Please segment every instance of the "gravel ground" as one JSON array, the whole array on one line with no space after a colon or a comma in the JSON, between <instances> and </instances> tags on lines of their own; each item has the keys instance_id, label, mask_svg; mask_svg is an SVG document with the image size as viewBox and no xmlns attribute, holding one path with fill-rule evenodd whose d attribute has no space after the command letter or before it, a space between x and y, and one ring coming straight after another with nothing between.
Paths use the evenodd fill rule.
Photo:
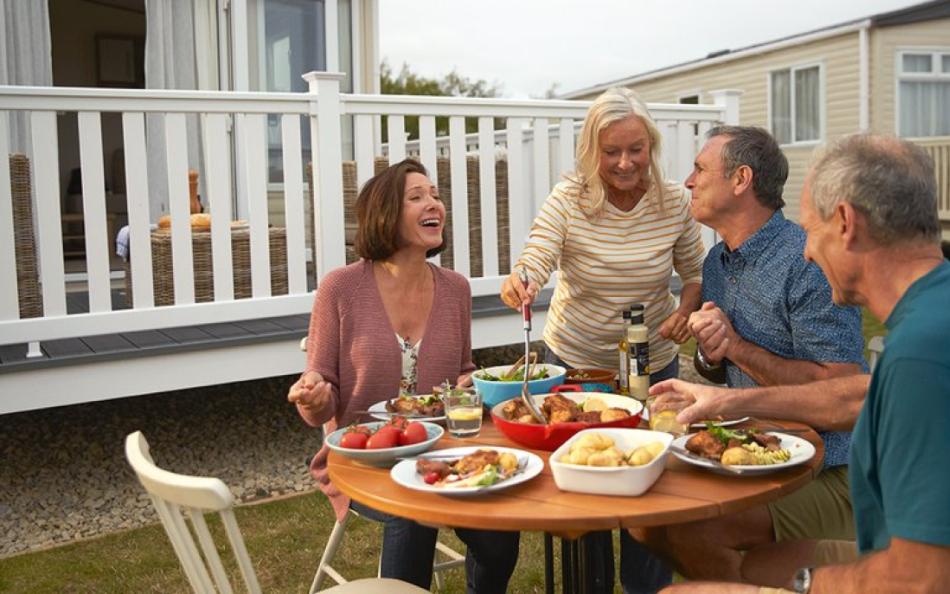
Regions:
<instances>
[{"instance_id":1,"label":"gravel ground","mask_svg":"<svg viewBox=\"0 0 950 594\"><path fill-rule=\"evenodd\" d=\"M4 416L0 440L0 558L156 522L158 518L124 458L124 437L132 431L141 430L148 439L156 463L172 471L220 477L242 502L313 490L307 467L310 456L320 447L320 432L306 426L286 400L286 389L295 378L290 376L21 413ZM476 361L484 367L516 360L519 347L504 347L474 353ZM692 377L692 364L684 358L681 365L683 377Z\"/></svg>"}]
</instances>

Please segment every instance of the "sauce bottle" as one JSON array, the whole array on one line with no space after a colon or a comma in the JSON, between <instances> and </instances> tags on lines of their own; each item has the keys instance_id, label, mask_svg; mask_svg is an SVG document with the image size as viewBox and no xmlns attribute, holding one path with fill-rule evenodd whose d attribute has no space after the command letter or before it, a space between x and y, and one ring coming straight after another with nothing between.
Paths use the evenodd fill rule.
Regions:
<instances>
[{"instance_id":1,"label":"sauce bottle","mask_svg":"<svg viewBox=\"0 0 950 594\"><path fill-rule=\"evenodd\" d=\"M630 309L630 324L626 330L626 340L628 344L628 383L629 395L642 402L648 398L650 369L649 356L649 331L644 322L644 304L633 304Z\"/></svg>"}]
</instances>

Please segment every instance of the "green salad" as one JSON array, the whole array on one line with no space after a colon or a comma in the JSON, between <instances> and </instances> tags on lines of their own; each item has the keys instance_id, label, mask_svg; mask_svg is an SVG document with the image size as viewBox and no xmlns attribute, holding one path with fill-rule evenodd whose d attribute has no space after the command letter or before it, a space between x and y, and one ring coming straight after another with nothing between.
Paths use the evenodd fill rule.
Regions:
<instances>
[{"instance_id":1,"label":"green salad","mask_svg":"<svg viewBox=\"0 0 950 594\"><path fill-rule=\"evenodd\" d=\"M521 367L512 374L494 375L483 368L479 371L478 378L486 381L505 382L524 381L525 367ZM537 368L529 377L529 381L548 378L549 375L547 367L542 366Z\"/></svg>"}]
</instances>

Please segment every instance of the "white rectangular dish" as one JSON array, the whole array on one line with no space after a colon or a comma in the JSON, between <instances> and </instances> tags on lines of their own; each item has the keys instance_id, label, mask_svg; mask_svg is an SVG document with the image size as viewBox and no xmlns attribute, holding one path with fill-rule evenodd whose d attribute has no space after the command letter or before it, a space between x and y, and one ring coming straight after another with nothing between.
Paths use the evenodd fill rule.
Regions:
<instances>
[{"instance_id":1,"label":"white rectangular dish","mask_svg":"<svg viewBox=\"0 0 950 594\"><path fill-rule=\"evenodd\" d=\"M638 496L647 491L657 480L665 468L666 460L673 438L672 434L642 429L618 428L595 428L581 431L574 435L551 455L549 461L555 482L560 490L596 494L627 496ZM578 465L561 462L561 458L570 451L571 445L588 433L597 433L608 437L613 440L616 448L625 453L652 442L659 442L663 444L663 450L648 464L641 466L627 466L611 467Z\"/></svg>"}]
</instances>

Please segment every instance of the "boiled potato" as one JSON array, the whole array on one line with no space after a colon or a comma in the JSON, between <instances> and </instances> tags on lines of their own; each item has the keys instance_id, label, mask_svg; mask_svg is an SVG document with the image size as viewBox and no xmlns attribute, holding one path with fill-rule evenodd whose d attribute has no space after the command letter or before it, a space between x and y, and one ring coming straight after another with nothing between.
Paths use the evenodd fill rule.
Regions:
<instances>
[{"instance_id":1,"label":"boiled potato","mask_svg":"<svg viewBox=\"0 0 950 594\"><path fill-rule=\"evenodd\" d=\"M616 467L621 465L623 458L615 449L611 448L605 450L593 453L587 460L587 464L590 466L607 467Z\"/></svg>"},{"instance_id":2,"label":"boiled potato","mask_svg":"<svg viewBox=\"0 0 950 594\"><path fill-rule=\"evenodd\" d=\"M721 463L728 465L754 465L758 463L755 457L752 453L741 447L733 447L725 450L721 456Z\"/></svg>"},{"instance_id":3,"label":"boiled potato","mask_svg":"<svg viewBox=\"0 0 950 594\"><path fill-rule=\"evenodd\" d=\"M654 458L658 456L662 453L666 446L661 442L655 441L645 444L643 447L647 449L651 454Z\"/></svg>"},{"instance_id":4,"label":"boiled potato","mask_svg":"<svg viewBox=\"0 0 950 594\"><path fill-rule=\"evenodd\" d=\"M586 465L591 455L592 455L598 452L596 450L589 448L577 448L579 449L574 449L566 456L568 459L567 463L582 465Z\"/></svg>"},{"instance_id":5,"label":"boiled potato","mask_svg":"<svg viewBox=\"0 0 950 594\"><path fill-rule=\"evenodd\" d=\"M606 403L603 399L596 397L588 397L583 404L582 409L585 412L589 412L602 411L608 408Z\"/></svg>"},{"instance_id":6,"label":"boiled potato","mask_svg":"<svg viewBox=\"0 0 950 594\"><path fill-rule=\"evenodd\" d=\"M649 450L646 446L641 446L632 451L627 458L627 462L632 466L642 466L650 463L654 459L654 455Z\"/></svg>"},{"instance_id":7,"label":"boiled potato","mask_svg":"<svg viewBox=\"0 0 950 594\"><path fill-rule=\"evenodd\" d=\"M572 451L575 447L580 448L587 448L595 450L602 450L610 447L614 445L614 441L609 437L600 433L586 433L573 443L571 447Z\"/></svg>"},{"instance_id":8,"label":"boiled potato","mask_svg":"<svg viewBox=\"0 0 950 594\"><path fill-rule=\"evenodd\" d=\"M509 452L505 452L500 455L499 459L499 463L501 467L508 471L511 471L516 469L518 465L517 457L513 454Z\"/></svg>"}]
</instances>

